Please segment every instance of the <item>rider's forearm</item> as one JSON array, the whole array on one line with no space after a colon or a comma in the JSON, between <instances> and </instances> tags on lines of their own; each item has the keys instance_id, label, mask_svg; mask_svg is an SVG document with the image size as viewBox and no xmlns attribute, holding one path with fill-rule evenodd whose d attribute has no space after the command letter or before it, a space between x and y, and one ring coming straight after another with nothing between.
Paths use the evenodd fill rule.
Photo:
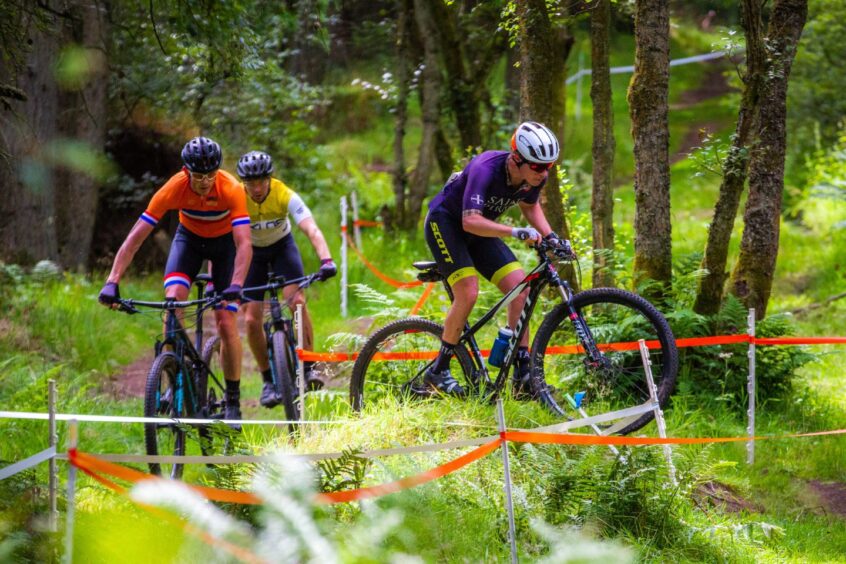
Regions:
<instances>
[{"instance_id":1,"label":"rider's forearm","mask_svg":"<svg viewBox=\"0 0 846 564\"><path fill-rule=\"evenodd\" d=\"M325 238L317 225L312 218L307 218L299 224L300 229L304 232L309 239L319 259L322 260L331 259L331 253Z\"/></svg>"},{"instance_id":2,"label":"rider's forearm","mask_svg":"<svg viewBox=\"0 0 846 564\"><path fill-rule=\"evenodd\" d=\"M252 258L252 245L249 233L249 226L240 226L233 229L236 248L236 252L233 275L230 283L243 286ZM246 234L242 232L246 229Z\"/></svg>"},{"instance_id":3,"label":"rider's forearm","mask_svg":"<svg viewBox=\"0 0 846 564\"><path fill-rule=\"evenodd\" d=\"M474 235L486 237L499 237L502 238L512 236L512 227L498 223L484 217L480 214L475 214L465 215L462 220L462 226L465 231Z\"/></svg>"},{"instance_id":4,"label":"rider's forearm","mask_svg":"<svg viewBox=\"0 0 846 564\"><path fill-rule=\"evenodd\" d=\"M546 236L553 231L547 220L542 208L538 203L533 205L525 206L521 206L521 210L528 223L537 230L539 231L542 236Z\"/></svg>"},{"instance_id":5,"label":"rider's forearm","mask_svg":"<svg viewBox=\"0 0 846 564\"><path fill-rule=\"evenodd\" d=\"M127 236L116 255L107 282L119 283L123 275L131 263L134 257L146 238L152 230L151 226L139 220Z\"/></svg>"}]
</instances>

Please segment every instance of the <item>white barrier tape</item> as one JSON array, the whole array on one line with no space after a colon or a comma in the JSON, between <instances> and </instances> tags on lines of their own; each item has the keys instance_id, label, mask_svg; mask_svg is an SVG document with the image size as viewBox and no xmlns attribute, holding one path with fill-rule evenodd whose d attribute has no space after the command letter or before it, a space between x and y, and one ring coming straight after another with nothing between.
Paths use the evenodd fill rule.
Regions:
<instances>
[{"instance_id":1,"label":"white barrier tape","mask_svg":"<svg viewBox=\"0 0 846 564\"><path fill-rule=\"evenodd\" d=\"M263 420L230 420L186 418L175 418L171 419L143 417L73 414L56 414L55 419L65 421L73 420L91 422L143 423L177 423L191 425L205 425L221 423L228 425L234 424L243 425L288 425L292 424L313 425L334 425L350 423L352 420L318 421ZM0 418L38 420L48 420L48 413L0 411Z\"/></svg>"},{"instance_id":2,"label":"white barrier tape","mask_svg":"<svg viewBox=\"0 0 846 564\"><path fill-rule=\"evenodd\" d=\"M298 458L313 461L341 458L344 453L338 452L308 454L286 453L271 456L267 455L243 455L227 456L223 455L199 456L108 454L95 454L96 457L110 462L121 463L198 464L272 463L279 456L287 458ZM437 443L406 447L383 449L362 452L356 455L365 458L372 458L423 452L429 452L482 445L495 440L497 436L489 436L480 438L456 440L443 443ZM55 457L60 460L67 460L67 454L59 454Z\"/></svg>"},{"instance_id":3,"label":"white barrier tape","mask_svg":"<svg viewBox=\"0 0 846 564\"><path fill-rule=\"evenodd\" d=\"M528 431L537 432L560 433L576 428L621 419L627 419L639 416L645 413L653 411L653 407L650 401L643 404L621 410L606 413L590 417L547 426L533 429L523 429ZM624 424L628 424L628 419Z\"/></svg>"},{"instance_id":4,"label":"white barrier tape","mask_svg":"<svg viewBox=\"0 0 846 564\"><path fill-rule=\"evenodd\" d=\"M721 58L730 54L726 51L718 51L716 52L677 59L669 61L669 66L676 66L693 63L706 61ZM585 76L589 76L593 73L591 69L581 69L576 73L567 78L565 82L568 85ZM609 74L625 74L634 72L634 65L629 66L613 67L609 69Z\"/></svg>"},{"instance_id":5,"label":"white barrier tape","mask_svg":"<svg viewBox=\"0 0 846 564\"><path fill-rule=\"evenodd\" d=\"M0 480L3 480L28 469L54 457L56 454L56 447L52 446L47 449L18 462L0 469Z\"/></svg>"}]
</instances>

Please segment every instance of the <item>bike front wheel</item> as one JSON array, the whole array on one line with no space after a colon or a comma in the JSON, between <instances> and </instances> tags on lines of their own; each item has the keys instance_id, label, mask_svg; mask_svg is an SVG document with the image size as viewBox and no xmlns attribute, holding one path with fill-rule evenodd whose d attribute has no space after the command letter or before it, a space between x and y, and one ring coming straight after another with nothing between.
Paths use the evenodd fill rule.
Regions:
<instances>
[{"instance_id":1,"label":"bike front wheel","mask_svg":"<svg viewBox=\"0 0 846 564\"><path fill-rule=\"evenodd\" d=\"M650 398L645 369L638 346L638 339L647 340L652 373L660 405L664 406L673 390L678 370L678 353L672 332L665 318L651 303L636 294L615 288L597 288L575 294L572 299L573 308L584 322L601 353L601 357L597 363L586 356L565 304L560 304L547 314L537 332L532 345L532 366L534 373L541 376L548 383L568 393L585 392L583 411L590 416L645 404ZM638 416L631 416L612 431L621 434L628 434L641 428L654 418L654 411L649 411ZM610 432L609 424L603 424L604 428Z\"/></svg>"},{"instance_id":2,"label":"bike front wheel","mask_svg":"<svg viewBox=\"0 0 846 564\"><path fill-rule=\"evenodd\" d=\"M212 425L211 420L219 420L224 418L223 409L223 392L219 387L217 382L209 383L210 373L222 379L223 373L221 354L221 342L219 336L215 335L206 340L203 349L201 356L204 366L199 367L196 379L196 392L200 400L202 417L210 420L208 425L199 425L198 432L201 451L204 456L210 456L222 453L226 454L229 450L231 439L231 429L220 423Z\"/></svg>"},{"instance_id":3,"label":"bike front wheel","mask_svg":"<svg viewBox=\"0 0 846 564\"><path fill-rule=\"evenodd\" d=\"M180 380L183 376L177 356L170 352L165 352L156 357L147 376L144 406L144 416L168 419L183 417L185 412L183 395L184 385ZM163 420L162 423L145 423L144 430L146 450L148 455L170 454L180 456L185 454L186 442L186 430L181 424ZM168 476L173 479L178 479L182 476L183 464L172 464L150 463L149 466L151 474Z\"/></svg>"},{"instance_id":4,"label":"bike front wheel","mask_svg":"<svg viewBox=\"0 0 846 564\"><path fill-rule=\"evenodd\" d=\"M433 362L441 345L443 326L422 318L411 317L392 322L374 333L367 341L355 361L350 384L350 400L354 410L360 411L366 402L376 402L385 397L424 396L428 394L423 385L422 378L425 371ZM457 347L449 367L454 376L463 377L468 386L472 387L473 364L469 353L464 346Z\"/></svg>"},{"instance_id":5,"label":"bike front wheel","mask_svg":"<svg viewBox=\"0 0 846 564\"><path fill-rule=\"evenodd\" d=\"M294 361L291 350L287 342L285 334L281 331L273 331L270 338L271 366L277 391L281 397L286 416L289 421L297 421L301 419L299 406L295 399L296 395L294 388ZM292 433L296 427L292 422L289 426ZM304 397L299 399L303 401Z\"/></svg>"}]
</instances>

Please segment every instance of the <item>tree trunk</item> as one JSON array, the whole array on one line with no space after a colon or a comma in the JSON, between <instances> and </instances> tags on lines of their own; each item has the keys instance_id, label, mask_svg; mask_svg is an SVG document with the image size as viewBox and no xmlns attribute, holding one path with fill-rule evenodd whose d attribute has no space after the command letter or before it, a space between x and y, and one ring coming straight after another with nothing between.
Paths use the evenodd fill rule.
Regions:
<instances>
[{"instance_id":1,"label":"tree trunk","mask_svg":"<svg viewBox=\"0 0 846 564\"><path fill-rule=\"evenodd\" d=\"M610 18L611 12L609 0L597 0L592 11L590 20L592 72L591 79L591 96L593 111L593 144L592 148L593 164L593 187L591 208L593 229L593 287L613 286L615 282L611 268L614 246L612 169L614 160L615 143L609 56L610 36Z\"/></svg>"},{"instance_id":2,"label":"tree trunk","mask_svg":"<svg viewBox=\"0 0 846 564\"><path fill-rule=\"evenodd\" d=\"M755 308L758 320L765 316L770 295L778 250L782 197L784 186L784 166L786 142L786 100L789 74L807 16L807 0L778 0L774 4L768 27L766 43L768 51L764 83L762 88L760 114L756 124L758 141L752 150L749 167L749 193L744 216L744 227L739 258L732 275L731 290L749 308Z\"/></svg>"},{"instance_id":3,"label":"tree trunk","mask_svg":"<svg viewBox=\"0 0 846 564\"><path fill-rule=\"evenodd\" d=\"M63 92L59 98L62 109L59 125L60 132L64 137L85 143L90 151L100 154L105 143L107 110L107 67L102 48L105 44L106 11L96 3L81 3L70 9L70 40L85 49L90 71L81 89ZM58 248L60 261L66 267L80 271L87 270L98 201L99 177L63 168L57 171L57 184L63 188L56 191L57 229Z\"/></svg>"},{"instance_id":4,"label":"tree trunk","mask_svg":"<svg viewBox=\"0 0 846 564\"><path fill-rule=\"evenodd\" d=\"M507 53L506 64L504 76L504 118L509 122L517 122L520 114L520 97L521 71L518 65L520 60L520 52L518 47L509 47Z\"/></svg>"},{"instance_id":5,"label":"tree trunk","mask_svg":"<svg viewBox=\"0 0 846 564\"><path fill-rule=\"evenodd\" d=\"M634 278L636 286L649 279L659 282L660 286L649 294L659 299L668 288L672 275L672 245L671 241L668 106L669 72L669 8L667 0L635 0L635 68L628 95L634 144L635 170L635 245Z\"/></svg>"},{"instance_id":6,"label":"tree trunk","mask_svg":"<svg viewBox=\"0 0 846 564\"><path fill-rule=\"evenodd\" d=\"M553 27L550 20L544 0L518 0L517 7L521 61L521 120L528 119L544 123L556 133L563 151L565 104L566 61L574 40L565 26ZM569 230L564 213L563 202L558 184L556 167L550 171L547 183L541 194L541 205L552 228L565 238L569 238Z\"/></svg>"},{"instance_id":7,"label":"tree trunk","mask_svg":"<svg viewBox=\"0 0 846 564\"><path fill-rule=\"evenodd\" d=\"M722 166L723 176L701 267L708 272L700 281L693 310L702 315L715 315L719 310L728 273L726 269L729 245L742 193L747 176L749 160L749 147L755 122L759 111L760 95L766 56L763 33L762 6L758 0L742 0L742 19L746 40L746 71L742 78L744 85L735 132L726 159Z\"/></svg>"},{"instance_id":8,"label":"tree trunk","mask_svg":"<svg viewBox=\"0 0 846 564\"><path fill-rule=\"evenodd\" d=\"M423 125L418 157L414 171L411 177L405 228L410 229L416 225L428 187L431 170L435 162L435 143L439 128L440 110L439 102L441 83L441 78L439 65L440 53L435 19L428 0L414 0L415 17L424 48L424 69L420 76L421 88L421 109Z\"/></svg>"},{"instance_id":9,"label":"tree trunk","mask_svg":"<svg viewBox=\"0 0 846 564\"><path fill-rule=\"evenodd\" d=\"M296 4L297 18L298 22L294 39L295 54L292 60L292 73L306 82L313 84L319 84L322 80L326 70L325 63L327 56L326 50L322 44L323 38L322 22L320 16L320 4L314 0L297 0Z\"/></svg>"},{"instance_id":10,"label":"tree trunk","mask_svg":"<svg viewBox=\"0 0 846 564\"><path fill-rule=\"evenodd\" d=\"M0 184L3 188L3 196L0 200L0 214L3 218L0 228L0 260L27 263L43 259L58 260L58 251L54 197L55 185L52 169L43 162L42 149L54 136L59 112L57 84L53 76L53 65L59 52L59 22L56 16L49 18L49 28L43 29L34 25L22 14L20 25L29 27L30 50L26 54L22 68L14 69L11 62L0 59L0 68L4 76L15 77L15 86L27 95L27 101L13 103L11 110L3 110L3 126L0 135L0 151L10 156L0 162Z\"/></svg>"},{"instance_id":11,"label":"tree trunk","mask_svg":"<svg viewBox=\"0 0 846 564\"><path fill-rule=\"evenodd\" d=\"M393 151L394 158L393 185L395 200L395 211L393 220L394 224L387 227L402 227L406 225L405 215L406 199L406 194L408 187L404 150L403 146L407 121L407 115L409 88L411 77L412 55L410 51L410 35L413 24L413 7L410 0L397 0L398 19L396 37L397 69L397 100L395 117Z\"/></svg>"},{"instance_id":12,"label":"tree trunk","mask_svg":"<svg viewBox=\"0 0 846 564\"><path fill-rule=\"evenodd\" d=\"M461 141L462 154L468 149L475 152L481 143L481 133L478 98L474 85L475 80L480 80L478 76L469 76L466 68L462 46L458 36L457 24L454 16L444 4L443 0L429 0L433 21L438 23L434 28L436 39L440 39L440 50L447 81L448 98L454 114Z\"/></svg>"}]
</instances>

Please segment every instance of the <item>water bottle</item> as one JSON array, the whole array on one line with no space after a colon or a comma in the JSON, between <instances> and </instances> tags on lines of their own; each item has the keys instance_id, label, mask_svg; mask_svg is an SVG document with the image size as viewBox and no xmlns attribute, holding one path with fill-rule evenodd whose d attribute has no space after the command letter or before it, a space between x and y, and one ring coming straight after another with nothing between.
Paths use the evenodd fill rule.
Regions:
<instances>
[{"instance_id":1,"label":"water bottle","mask_svg":"<svg viewBox=\"0 0 846 564\"><path fill-rule=\"evenodd\" d=\"M488 361L491 366L498 367L502 365L509 341L513 335L513 331L508 327L504 327L500 329L491 349Z\"/></svg>"}]
</instances>

